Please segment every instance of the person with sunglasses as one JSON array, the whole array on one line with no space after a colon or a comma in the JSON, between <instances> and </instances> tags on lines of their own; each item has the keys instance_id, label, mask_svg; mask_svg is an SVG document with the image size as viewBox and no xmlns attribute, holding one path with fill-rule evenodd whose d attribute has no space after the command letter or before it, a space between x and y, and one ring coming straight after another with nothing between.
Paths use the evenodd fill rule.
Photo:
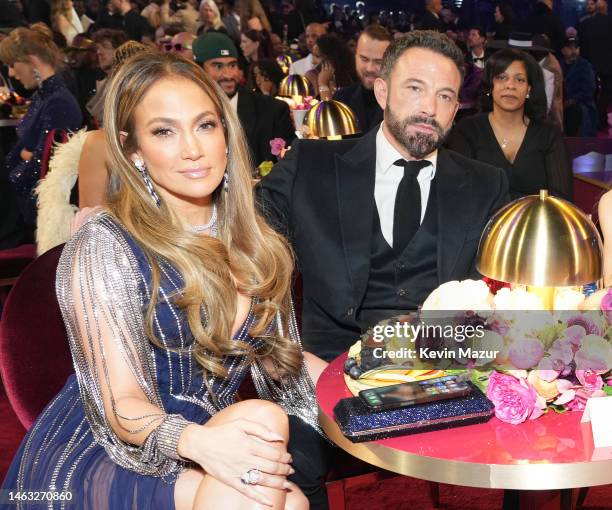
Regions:
<instances>
[{"instance_id":1,"label":"person with sunglasses","mask_svg":"<svg viewBox=\"0 0 612 510\"><path fill-rule=\"evenodd\" d=\"M173 36L170 43L166 43L164 46L165 51L170 51L175 53L190 61L193 60L192 44L196 37L195 35L189 32L181 32Z\"/></svg>"}]
</instances>

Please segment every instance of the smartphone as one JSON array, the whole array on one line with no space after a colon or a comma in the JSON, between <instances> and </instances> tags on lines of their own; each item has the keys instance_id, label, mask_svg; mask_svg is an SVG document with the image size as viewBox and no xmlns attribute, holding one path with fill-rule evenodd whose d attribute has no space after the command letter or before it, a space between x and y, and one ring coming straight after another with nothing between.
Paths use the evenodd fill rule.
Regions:
<instances>
[{"instance_id":1,"label":"smartphone","mask_svg":"<svg viewBox=\"0 0 612 510\"><path fill-rule=\"evenodd\" d=\"M359 392L359 396L370 409L376 411L399 408L441 400L456 398L470 395L471 389L467 382L460 376L453 375L421 381L402 383L394 385L363 390Z\"/></svg>"}]
</instances>

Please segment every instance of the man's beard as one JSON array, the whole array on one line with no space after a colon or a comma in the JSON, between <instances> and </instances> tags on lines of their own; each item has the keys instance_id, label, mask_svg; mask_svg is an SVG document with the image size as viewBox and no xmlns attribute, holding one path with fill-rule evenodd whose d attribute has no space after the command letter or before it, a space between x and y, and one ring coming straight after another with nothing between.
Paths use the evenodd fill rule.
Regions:
<instances>
[{"instance_id":1,"label":"man's beard","mask_svg":"<svg viewBox=\"0 0 612 510\"><path fill-rule=\"evenodd\" d=\"M375 79L379 76L378 75L373 73L364 72L359 74L359 77L363 87L368 90L373 90L373 86L374 82L372 81L367 83L367 86L366 83L366 79L370 78L371 79Z\"/></svg>"},{"instance_id":2,"label":"man's beard","mask_svg":"<svg viewBox=\"0 0 612 510\"><path fill-rule=\"evenodd\" d=\"M218 83L224 91L230 100L236 94L237 90L237 82L234 80L228 79L219 80L219 82ZM223 86L224 81L226 83L230 83L234 84L234 87L232 92L227 92Z\"/></svg>"},{"instance_id":3,"label":"man's beard","mask_svg":"<svg viewBox=\"0 0 612 510\"><path fill-rule=\"evenodd\" d=\"M434 119L424 116L410 116L402 120L396 117L392 112L388 104L385 109L384 122L392 135L406 150L414 158L421 159L438 149L443 143L448 133ZM420 132L413 134L408 134L408 127L417 124L425 124L433 127L436 131L437 135Z\"/></svg>"}]
</instances>

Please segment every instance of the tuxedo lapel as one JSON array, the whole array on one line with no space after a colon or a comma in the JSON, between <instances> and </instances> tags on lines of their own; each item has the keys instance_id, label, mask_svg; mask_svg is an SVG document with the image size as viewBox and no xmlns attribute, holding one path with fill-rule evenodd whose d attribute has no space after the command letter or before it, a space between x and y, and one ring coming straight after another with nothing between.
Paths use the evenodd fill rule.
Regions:
<instances>
[{"instance_id":1,"label":"tuxedo lapel","mask_svg":"<svg viewBox=\"0 0 612 510\"><path fill-rule=\"evenodd\" d=\"M470 226L470 204L471 184L467 172L453 161L447 151L439 148L436 172L436 189L438 201L438 237L437 244L438 266L438 276L440 283L447 281L451 278Z\"/></svg>"},{"instance_id":2,"label":"tuxedo lapel","mask_svg":"<svg viewBox=\"0 0 612 510\"><path fill-rule=\"evenodd\" d=\"M362 92L362 88L360 85L356 85L355 89L351 97L350 103L354 108L354 112L357 119L362 119L365 123L366 115L366 111ZM366 126L359 126L362 132L367 131Z\"/></svg>"},{"instance_id":3,"label":"tuxedo lapel","mask_svg":"<svg viewBox=\"0 0 612 510\"><path fill-rule=\"evenodd\" d=\"M347 266L349 270L354 295L355 303L360 303L364 295L369 275L370 267L373 208L375 203L374 194L376 155L376 129L372 131L360 139L350 151L343 155L336 155L335 162L339 217L342 239Z\"/></svg>"}]
</instances>

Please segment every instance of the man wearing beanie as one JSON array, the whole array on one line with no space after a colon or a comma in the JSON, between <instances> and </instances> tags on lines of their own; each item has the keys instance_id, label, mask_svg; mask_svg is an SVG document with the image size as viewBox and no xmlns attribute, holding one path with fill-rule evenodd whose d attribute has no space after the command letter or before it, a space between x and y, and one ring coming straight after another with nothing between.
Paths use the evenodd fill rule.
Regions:
<instances>
[{"instance_id":1,"label":"man wearing beanie","mask_svg":"<svg viewBox=\"0 0 612 510\"><path fill-rule=\"evenodd\" d=\"M282 138L289 146L295 137L295 131L287 104L273 98L254 93L239 84L240 76L240 71L238 63L238 52L235 45L229 37L221 33L211 32L197 38L193 43L192 48L195 61L202 65L204 69L221 87L230 99L232 106L237 113L246 135L253 159L256 165L266 160L274 160L269 142L275 138Z\"/></svg>"}]
</instances>

